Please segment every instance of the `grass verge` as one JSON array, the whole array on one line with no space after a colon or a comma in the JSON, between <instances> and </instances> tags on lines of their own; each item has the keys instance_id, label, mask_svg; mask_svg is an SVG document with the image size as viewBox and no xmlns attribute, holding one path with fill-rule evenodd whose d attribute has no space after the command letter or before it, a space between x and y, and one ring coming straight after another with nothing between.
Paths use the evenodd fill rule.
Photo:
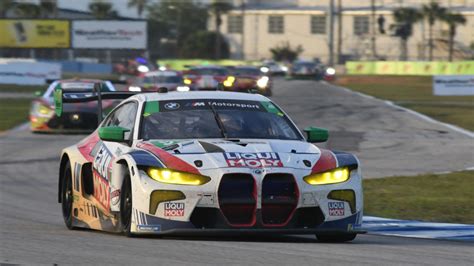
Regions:
<instances>
[{"instance_id":1,"label":"grass verge","mask_svg":"<svg viewBox=\"0 0 474 266\"><path fill-rule=\"evenodd\" d=\"M377 179L367 179L363 181L364 189L364 214L392 218L442 222L461 223L474 224L474 171L462 171L445 174L431 174L409 177L392 177Z\"/></svg>"},{"instance_id":2,"label":"grass verge","mask_svg":"<svg viewBox=\"0 0 474 266\"><path fill-rule=\"evenodd\" d=\"M411 109L429 116L437 120L456 125L474 131L474 96L434 96L432 92L432 78L424 76L351 76L342 76L335 81L335 84L382 99L390 100L399 105Z\"/></svg>"},{"instance_id":3,"label":"grass verge","mask_svg":"<svg viewBox=\"0 0 474 266\"><path fill-rule=\"evenodd\" d=\"M0 132L11 128L19 124L28 120L28 116L31 103L31 99L0 99Z\"/></svg>"}]
</instances>

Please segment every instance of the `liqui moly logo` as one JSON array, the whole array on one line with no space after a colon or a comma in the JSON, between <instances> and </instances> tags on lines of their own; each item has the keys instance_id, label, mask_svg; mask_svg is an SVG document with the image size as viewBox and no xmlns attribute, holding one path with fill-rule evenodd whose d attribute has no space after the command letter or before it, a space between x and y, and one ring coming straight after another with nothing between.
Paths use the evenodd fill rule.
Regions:
<instances>
[{"instance_id":1,"label":"liqui moly logo","mask_svg":"<svg viewBox=\"0 0 474 266\"><path fill-rule=\"evenodd\" d=\"M248 167L252 168L271 167L284 167L280 159L278 154L273 152L248 153L228 152L223 154L229 167Z\"/></svg>"},{"instance_id":2,"label":"liqui moly logo","mask_svg":"<svg viewBox=\"0 0 474 266\"><path fill-rule=\"evenodd\" d=\"M166 202L164 206L164 216L184 216L185 204L186 203L167 202Z\"/></svg>"}]
</instances>

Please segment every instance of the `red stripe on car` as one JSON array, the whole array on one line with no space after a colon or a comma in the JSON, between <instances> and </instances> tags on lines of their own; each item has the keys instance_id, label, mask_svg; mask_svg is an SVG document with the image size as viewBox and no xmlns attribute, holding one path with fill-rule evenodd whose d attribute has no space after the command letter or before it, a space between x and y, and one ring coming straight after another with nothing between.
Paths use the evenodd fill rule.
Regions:
<instances>
[{"instance_id":1,"label":"red stripe on car","mask_svg":"<svg viewBox=\"0 0 474 266\"><path fill-rule=\"evenodd\" d=\"M333 169L337 167L337 161L334 155L331 151L323 149L321 149L321 155L319 159L313 167L312 169L312 173L319 173L327 171Z\"/></svg>"}]
</instances>

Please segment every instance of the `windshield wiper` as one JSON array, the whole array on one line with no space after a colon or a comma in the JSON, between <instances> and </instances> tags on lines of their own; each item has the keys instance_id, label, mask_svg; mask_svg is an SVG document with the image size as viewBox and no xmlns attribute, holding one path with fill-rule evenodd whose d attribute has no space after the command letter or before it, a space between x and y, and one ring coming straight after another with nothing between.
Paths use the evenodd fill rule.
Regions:
<instances>
[{"instance_id":1,"label":"windshield wiper","mask_svg":"<svg viewBox=\"0 0 474 266\"><path fill-rule=\"evenodd\" d=\"M214 106L211 105L213 104L209 104L209 106L212 111L214 115L214 117L216 121L217 122L222 135L225 138L223 139L227 139L227 133L223 124L220 118L218 113L216 111L214 107Z\"/></svg>"}]
</instances>

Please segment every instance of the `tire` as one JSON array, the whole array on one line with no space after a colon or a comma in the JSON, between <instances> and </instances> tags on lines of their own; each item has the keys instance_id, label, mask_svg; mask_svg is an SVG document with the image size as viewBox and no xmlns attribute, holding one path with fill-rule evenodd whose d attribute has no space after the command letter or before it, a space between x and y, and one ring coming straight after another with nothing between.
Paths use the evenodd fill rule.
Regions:
<instances>
[{"instance_id":1,"label":"tire","mask_svg":"<svg viewBox=\"0 0 474 266\"><path fill-rule=\"evenodd\" d=\"M68 161L64 170L62 178L61 195L61 200L62 212L64 221L67 228L71 230L74 228L73 223L73 199L72 182L72 178L71 167Z\"/></svg>"},{"instance_id":2,"label":"tire","mask_svg":"<svg viewBox=\"0 0 474 266\"><path fill-rule=\"evenodd\" d=\"M318 241L326 243L337 243L348 242L353 240L356 238L357 234L353 233L345 233L340 234L316 234L316 239L317 237Z\"/></svg>"},{"instance_id":3,"label":"tire","mask_svg":"<svg viewBox=\"0 0 474 266\"><path fill-rule=\"evenodd\" d=\"M132 237L134 235L131 233L132 211L132 206L133 208L132 200L132 196L131 183L130 176L127 174L124 178L121 190L120 199L120 219L123 233L128 237Z\"/></svg>"}]
</instances>

